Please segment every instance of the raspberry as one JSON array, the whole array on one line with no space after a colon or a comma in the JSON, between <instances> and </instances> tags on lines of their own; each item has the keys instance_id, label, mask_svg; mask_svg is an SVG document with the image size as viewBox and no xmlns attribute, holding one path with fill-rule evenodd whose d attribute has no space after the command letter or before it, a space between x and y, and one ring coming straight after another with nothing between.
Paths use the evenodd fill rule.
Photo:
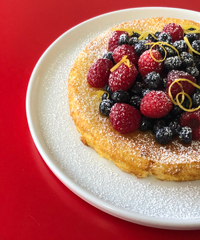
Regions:
<instances>
[{"instance_id":1,"label":"raspberry","mask_svg":"<svg viewBox=\"0 0 200 240\"><path fill-rule=\"evenodd\" d=\"M118 46L113 52L113 58L116 64L117 63L121 61L119 60L121 60L123 56L127 55L127 57L133 64L137 64L138 60L138 56L135 54L134 50L134 46L124 45L120 46Z\"/></svg>"},{"instance_id":2,"label":"raspberry","mask_svg":"<svg viewBox=\"0 0 200 240\"><path fill-rule=\"evenodd\" d=\"M154 60L151 56L152 55L157 60L161 60L162 58L161 54L156 50L148 50L141 55L138 61L138 63L139 71L143 78L149 73L154 71L158 73L160 73L162 71L163 67L163 62L158 62ZM150 51L151 51L151 55L150 52Z\"/></svg>"},{"instance_id":3,"label":"raspberry","mask_svg":"<svg viewBox=\"0 0 200 240\"><path fill-rule=\"evenodd\" d=\"M143 115L150 118L160 118L166 115L172 109L173 105L167 93L162 91L151 91L147 93L143 98L140 105L140 110Z\"/></svg>"},{"instance_id":4,"label":"raspberry","mask_svg":"<svg viewBox=\"0 0 200 240\"><path fill-rule=\"evenodd\" d=\"M120 90L127 91L133 83L135 81L137 74L137 70L134 64L131 63L131 66L129 67L123 63L118 67L118 68L111 73L108 82L109 80L109 85L111 90L114 92Z\"/></svg>"},{"instance_id":5,"label":"raspberry","mask_svg":"<svg viewBox=\"0 0 200 240\"><path fill-rule=\"evenodd\" d=\"M119 43L118 45L118 42L120 35L125 34L128 36L128 33L124 31L114 31L111 36L108 43L108 49L109 53L111 50L111 52L115 50L114 49L118 47Z\"/></svg>"},{"instance_id":6,"label":"raspberry","mask_svg":"<svg viewBox=\"0 0 200 240\"><path fill-rule=\"evenodd\" d=\"M110 70L113 66L113 65L112 61L105 58L101 58L103 59L98 59L90 68L87 76L87 80L89 84L93 87L99 88L104 87L107 83L108 85L109 74L110 76Z\"/></svg>"},{"instance_id":7,"label":"raspberry","mask_svg":"<svg viewBox=\"0 0 200 240\"><path fill-rule=\"evenodd\" d=\"M180 121L180 125L183 127L187 126L191 128L192 130L192 139L195 140L200 138L200 110L198 110L194 112L184 112L181 116Z\"/></svg>"},{"instance_id":8,"label":"raspberry","mask_svg":"<svg viewBox=\"0 0 200 240\"><path fill-rule=\"evenodd\" d=\"M140 125L141 119L141 115L139 111L135 108L127 104L123 103L116 103L111 109L109 117L111 123L114 129L123 134L127 133L132 132L138 129Z\"/></svg>"},{"instance_id":9,"label":"raspberry","mask_svg":"<svg viewBox=\"0 0 200 240\"><path fill-rule=\"evenodd\" d=\"M192 76L184 71L172 70L172 71L168 73L167 78L167 87L166 91L168 92L169 87L172 83L174 81L177 79L184 78L189 80L195 83L196 83L196 79ZM194 92L195 88L193 85L185 81L180 81L179 83L181 84L183 88L184 92L190 95ZM178 83L175 83L171 88L171 93L173 97L174 99L178 93L181 92L181 88L178 84Z\"/></svg>"},{"instance_id":10,"label":"raspberry","mask_svg":"<svg viewBox=\"0 0 200 240\"><path fill-rule=\"evenodd\" d=\"M171 35L173 42L180 40L182 40L184 35L184 32L181 26L175 23L170 23L166 25L163 28L162 32L169 33Z\"/></svg>"}]
</instances>

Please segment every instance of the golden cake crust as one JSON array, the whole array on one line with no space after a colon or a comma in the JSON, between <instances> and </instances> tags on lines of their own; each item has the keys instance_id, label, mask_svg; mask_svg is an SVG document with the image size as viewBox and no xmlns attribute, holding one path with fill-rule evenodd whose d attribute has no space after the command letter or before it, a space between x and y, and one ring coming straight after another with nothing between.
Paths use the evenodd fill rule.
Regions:
<instances>
[{"instance_id":1,"label":"golden cake crust","mask_svg":"<svg viewBox=\"0 0 200 240\"><path fill-rule=\"evenodd\" d=\"M107 51L108 40L114 29L132 28L142 32L155 32L161 30L168 23L173 22L182 25L194 25L200 28L200 24L193 22L194 21L159 17L157 18L146 19L123 23L114 27L103 33L90 42L77 58L69 74L68 87L68 92L70 111L72 117L75 123L77 129L81 135L81 140L84 144L94 148L99 155L114 162L117 167L126 172L134 175L139 178L147 177L149 175L153 175L156 179L172 181L190 181L200 179L200 141L193 141L188 145L181 144L178 139L174 139L169 145L162 146L155 142L153 135L149 132L145 133L138 131L127 134L121 134L113 129L108 117L102 116L99 112L99 104L102 98L97 95L99 90L90 86L87 82L87 73L91 65Z\"/></svg>"}]
</instances>

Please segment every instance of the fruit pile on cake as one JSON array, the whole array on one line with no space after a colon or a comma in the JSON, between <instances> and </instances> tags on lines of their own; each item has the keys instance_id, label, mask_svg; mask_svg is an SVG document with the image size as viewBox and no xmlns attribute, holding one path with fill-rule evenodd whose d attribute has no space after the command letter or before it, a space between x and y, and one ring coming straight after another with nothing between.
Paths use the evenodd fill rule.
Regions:
<instances>
[{"instance_id":1,"label":"fruit pile on cake","mask_svg":"<svg viewBox=\"0 0 200 240\"><path fill-rule=\"evenodd\" d=\"M103 33L91 42L78 57L70 73L68 86L70 110L76 126L81 135L81 140L87 145L92 147L102 156L112 161L122 170L140 177L145 177L150 175L163 180L183 181L200 179L199 141L200 137L200 57L200 24L188 20L153 18L152 19L138 20L121 24Z\"/></svg>"}]
</instances>

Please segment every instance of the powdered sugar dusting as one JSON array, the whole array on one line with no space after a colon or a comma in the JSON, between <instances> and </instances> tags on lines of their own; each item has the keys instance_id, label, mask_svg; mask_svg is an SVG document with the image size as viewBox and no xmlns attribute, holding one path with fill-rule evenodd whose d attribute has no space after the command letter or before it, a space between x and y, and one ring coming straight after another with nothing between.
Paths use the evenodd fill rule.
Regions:
<instances>
[{"instance_id":1,"label":"powdered sugar dusting","mask_svg":"<svg viewBox=\"0 0 200 240\"><path fill-rule=\"evenodd\" d=\"M79 139L79 135L70 116L67 87L68 81L68 75L74 61L83 48L94 36L91 35L82 39L77 48L77 45L72 47L66 46L62 53L57 56L44 73L39 87L38 100L38 113L42 132L46 143L53 157L69 178L88 192L113 205L131 212L159 218L174 219L200 219L200 190L199 181L182 183L160 182L150 177L139 180L132 176L121 171L110 162L102 158L91 149L82 144ZM164 162L182 161L186 162L197 161L194 159L199 159L199 141L193 142L191 146L187 147L183 146L176 140L173 141L171 150L166 146L160 147L158 151L151 151L153 143L152 138L149 134L138 133L134 141L129 141L129 137L121 135L118 136L119 141L116 143L116 147L122 143L121 147L130 146L123 151L128 152L132 147L139 151L141 156L145 156L150 152L149 156L153 161ZM86 92L81 89L85 85L84 81L81 86L77 84L77 88L84 95L76 96L76 101L79 102L90 97L90 103L95 103L89 109L87 104L82 106L81 111L87 112L86 121L90 122L95 119L96 124L104 125L108 124L107 118L101 116L98 111L98 103L96 100L96 95L91 96L89 87ZM89 57L92 63L96 53L95 58L102 56L105 52L105 47L96 52L98 46L98 42L90 48ZM117 136L112 132L107 132L107 128L102 128L99 133L102 137L102 139L106 136L111 147L112 145L112 138ZM83 66L81 74L86 76L89 66ZM177 160L177 150L181 153ZM106 46L106 39L103 45ZM87 131L94 131L94 128ZM82 113L80 111L80 119Z\"/></svg>"}]
</instances>

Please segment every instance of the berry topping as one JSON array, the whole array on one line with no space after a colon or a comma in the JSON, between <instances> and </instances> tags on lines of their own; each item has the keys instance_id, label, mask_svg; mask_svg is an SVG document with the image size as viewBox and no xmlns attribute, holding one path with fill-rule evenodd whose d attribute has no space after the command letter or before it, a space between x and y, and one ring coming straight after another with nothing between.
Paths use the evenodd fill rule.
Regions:
<instances>
[{"instance_id":1,"label":"berry topping","mask_svg":"<svg viewBox=\"0 0 200 240\"><path fill-rule=\"evenodd\" d=\"M177 56L173 56L173 57L166 58L164 62L164 68L168 71L177 70L181 68L182 63L181 59Z\"/></svg>"},{"instance_id":2,"label":"berry topping","mask_svg":"<svg viewBox=\"0 0 200 240\"><path fill-rule=\"evenodd\" d=\"M149 89L155 90L161 85L162 81L162 80L159 73L153 72L149 72L151 73L148 73L144 79L145 84L146 84Z\"/></svg>"},{"instance_id":3,"label":"berry topping","mask_svg":"<svg viewBox=\"0 0 200 240\"><path fill-rule=\"evenodd\" d=\"M171 110L173 105L167 93L162 91L150 91L150 92L146 94L143 98L141 102L140 109L141 113L145 116L151 118L160 118L166 115Z\"/></svg>"},{"instance_id":4,"label":"berry topping","mask_svg":"<svg viewBox=\"0 0 200 240\"><path fill-rule=\"evenodd\" d=\"M89 84L93 87L99 88L103 87L108 83L108 79L110 74L110 70L113 66L113 62L105 58L101 58L103 59L98 59L90 68L87 76L87 80Z\"/></svg>"},{"instance_id":5,"label":"berry topping","mask_svg":"<svg viewBox=\"0 0 200 240\"><path fill-rule=\"evenodd\" d=\"M129 93L121 90L117 91L116 91L112 93L111 98L114 102L128 103L126 102L128 102L130 98Z\"/></svg>"},{"instance_id":6,"label":"berry topping","mask_svg":"<svg viewBox=\"0 0 200 240\"><path fill-rule=\"evenodd\" d=\"M125 34L128 36L128 33L124 31L113 31L112 35L109 40L108 45L108 51L112 51L110 52L114 51L115 48L118 47L118 43L120 35Z\"/></svg>"},{"instance_id":7,"label":"berry topping","mask_svg":"<svg viewBox=\"0 0 200 240\"><path fill-rule=\"evenodd\" d=\"M141 101L141 97L136 95L133 95L130 100L129 103L130 105L138 109L140 108Z\"/></svg>"},{"instance_id":8,"label":"berry topping","mask_svg":"<svg viewBox=\"0 0 200 240\"><path fill-rule=\"evenodd\" d=\"M173 82L178 79L183 79L181 78L187 79L193 82L194 83L196 83L196 79L189 74L183 71L173 70L172 71L168 73L167 78L167 93L169 87L172 83ZM180 84L181 84L184 91L186 93L190 95L194 92L195 87L193 85L186 81L180 81ZM174 99L178 93L182 91L180 86L179 87L178 83L174 83L172 87L171 88L171 93L173 97Z\"/></svg>"},{"instance_id":9,"label":"berry topping","mask_svg":"<svg viewBox=\"0 0 200 240\"><path fill-rule=\"evenodd\" d=\"M191 128L192 130L192 138L193 140L198 139L200 138L200 110L196 110L198 111L190 112L184 112L181 116L180 121L180 125L183 127L187 126Z\"/></svg>"},{"instance_id":10,"label":"berry topping","mask_svg":"<svg viewBox=\"0 0 200 240\"><path fill-rule=\"evenodd\" d=\"M155 133L155 138L156 142L157 142L162 145L165 145L169 143L172 139L173 134L171 129L169 128L171 127L162 127L158 129Z\"/></svg>"},{"instance_id":11,"label":"berry topping","mask_svg":"<svg viewBox=\"0 0 200 240\"><path fill-rule=\"evenodd\" d=\"M127 43L131 46L135 46L139 41L137 37L132 37L129 39L129 43Z\"/></svg>"},{"instance_id":12,"label":"berry topping","mask_svg":"<svg viewBox=\"0 0 200 240\"><path fill-rule=\"evenodd\" d=\"M123 63L112 72L111 73L109 79L109 85L112 91L114 92L120 90L127 91L133 83L135 80L137 75L137 71L136 66L131 63L130 62L131 66L128 66Z\"/></svg>"},{"instance_id":13,"label":"berry topping","mask_svg":"<svg viewBox=\"0 0 200 240\"><path fill-rule=\"evenodd\" d=\"M150 49L150 45L147 45L145 44L149 42L146 40L142 40L140 41L136 44L135 45L135 53L139 56L144 52L149 49Z\"/></svg>"},{"instance_id":14,"label":"berry topping","mask_svg":"<svg viewBox=\"0 0 200 240\"><path fill-rule=\"evenodd\" d=\"M185 41L183 40L178 40L180 41L175 41L173 44L173 46L180 52L178 53L187 52L188 48L188 47Z\"/></svg>"},{"instance_id":15,"label":"berry topping","mask_svg":"<svg viewBox=\"0 0 200 240\"><path fill-rule=\"evenodd\" d=\"M153 122L151 118L148 118L144 116L142 116L142 117L139 129L141 131L146 131L151 130L153 126Z\"/></svg>"},{"instance_id":16,"label":"berry topping","mask_svg":"<svg viewBox=\"0 0 200 240\"><path fill-rule=\"evenodd\" d=\"M127 57L130 61L131 63L136 64L137 64L138 60L138 56L135 54L134 50L134 46L126 45L121 45L123 46L118 46L113 52L113 58L115 62L116 63L120 62L122 58L126 55L127 55Z\"/></svg>"},{"instance_id":17,"label":"berry topping","mask_svg":"<svg viewBox=\"0 0 200 240\"><path fill-rule=\"evenodd\" d=\"M183 51L180 55L182 63L182 66L185 68L193 66L194 60L193 61L193 57L190 53L184 52Z\"/></svg>"},{"instance_id":18,"label":"berry topping","mask_svg":"<svg viewBox=\"0 0 200 240\"><path fill-rule=\"evenodd\" d=\"M199 76L199 72L198 68L194 66L195 67L190 66L192 67L187 67L186 70L186 72L190 74L190 75L194 77L198 77Z\"/></svg>"},{"instance_id":19,"label":"berry topping","mask_svg":"<svg viewBox=\"0 0 200 240\"><path fill-rule=\"evenodd\" d=\"M129 36L127 34L123 34L121 35L120 36L118 41L118 45L120 46L124 44L129 44Z\"/></svg>"},{"instance_id":20,"label":"berry topping","mask_svg":"<svg viewBox=\"0 0 200 240\"><path fill-rule=\"evenodd\" d=\"M141 55L138 61L138 65L139 71L143 78L149 73L154 71L158 73L160 73L162 71L163 67L163 62L159 60L162 60L162 57L158 50L147 50Z\"/></svg>"},{"instance_id":21,"label":"berry topping","mask_svg":"<svg viewBox=\"0 0 200 240\"><path fill-rule=\"evenodd\" d=\"M199 35L194 33L189 33L184 36L187 37L188 41L191 43L194 41L199 39Z\"/></svg>"},{"instance_id":22,"label":"berry topping","mask_svg":"<svg viewBox=\"0 0 200 240\"><path fill-rule=\"evenodd\" d=\"M200 40L197 40L193 41L191 45L194 50L200 53Z\"/></svg>"},{"instance_id":23,"label":"berry topping","mask_svg":"<svg viewBox=\"0 0 200 240\"><path fill-rule=\"evenodd\" d=\"M109 116L110 112L111 109L114 104L114 101L109 99L105 99L100 103L99 108L99 110L101 114L105 116Z\"/></svg>"},{"instance_id":24,"label":"berry topping","mask_svg":"<svg viewBox=\"0 0 200 240\"><path fill-rule=\"evenodd\" d=\"M169 123L169 126L172 131L172 132L174 136L178 135L181 129L181 128L180 124L176 121L173 121Z\"/></svg>"},{"instance_id":25,"label":"berry topping","mask_svg":"<svg viewBox=\"0 0 200 240\"><path fill-rule=\"evenodd\" d=\"M192 106L195 108L199 106L200 104L200 92L197 92L193 94L192 99Z\"/></svg>"},{"instance_id":26,"label":"berry topping","mask_svg":"<svg viewBox=\"0 0 200 240\"><path fill-rule=\"evenodd\" d=\"M180 40L182 40L184 35L184 32L181 26L175 23L170 23L166 25L163 28L162 32L169 33L171 36L173 40L173 42Z\"/></svg>"},{"instance_id":27,"label":"berry topping","mask_svg":"<svg viewBox=\"0 0 200 240\"><path fill-rule=\"evenodd\" d=\"M104 54L103 57L104 58L111 60L113 63L114 65L115 63L113 59L113 52L108 52Z\"/></svg>"},{"instance_id":28,"label":"berry topping","mask_svg":"<svg viewBox=\"0 0 200 240\"><path fill-rule=\"evenodd\" d=\"M186 126L187 127L182 127L182 128L179 133L179 137L182 143L186 144L191 143L192 139L192 130L191 128Z\"/></svg>"},{"instance_id":29,"label":"berry topping","mask_svg":"<svg viewBox=\"0 0 200 240\"><path fill-rule=\"evenodd\" d=\"M168 33L163 32L159 34L161 35L158 36L158 41L161 42L165 42L169 44L172 44L172 38L170 34Z\"/></svg>"},{"instance_id":30,"label":"berry topping","mask_svg":"<svg viewBox=\"0 0 200 240\"><path fill-rule=\"evenodd\" d=\"M116 103L111 109L109 117L111 123L114 129L123 134L135 131L136 130L140 127L141 115L139 111L135 108L127 104L123 103Z\"/></svg>"}]
</instances>

